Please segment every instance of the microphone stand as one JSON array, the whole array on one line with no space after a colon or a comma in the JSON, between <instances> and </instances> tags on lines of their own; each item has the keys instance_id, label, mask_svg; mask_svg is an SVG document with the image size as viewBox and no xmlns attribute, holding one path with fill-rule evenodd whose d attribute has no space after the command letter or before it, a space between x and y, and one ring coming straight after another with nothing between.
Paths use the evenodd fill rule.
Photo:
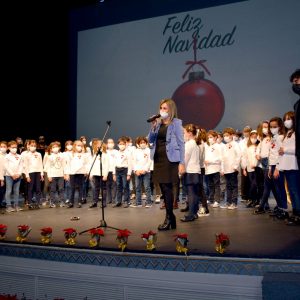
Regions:
<instances>
[{"instance_id":1,"label":"microphone stand","mask_svg":"<svg viewBox=\"0 0 300 300\"><path fill-rule=\"evenodd\" d=\"M105 220L104 211L104 202L103 204L104 199L103 186L102 188L103 183L102 168L102 153L101 149L105 138L111 125L111 121L107 121L107 127L102 139L98 150L96 154L93 162L89 171L88 176L86 180L88 180L93 167L96 160L99 154L100 160L100 178L101 186L100 184L101 192L101 200L102 218L100 221L100 225L95 227L90 228L80 232L79 235L80 235L91 230L91 229L102 228L100 227L107 228L111 228L116 230L120 230L119 229L114 227L108 226Z\"/></svg>"}]
</instances>

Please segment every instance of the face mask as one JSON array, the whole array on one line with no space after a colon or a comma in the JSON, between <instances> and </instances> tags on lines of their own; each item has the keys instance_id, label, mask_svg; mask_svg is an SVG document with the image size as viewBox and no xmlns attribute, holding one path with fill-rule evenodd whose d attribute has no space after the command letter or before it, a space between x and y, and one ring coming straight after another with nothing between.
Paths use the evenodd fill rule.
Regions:
<instances>
[{"instance_id":1,"label":"face mask","mask_svg":"<svg viewBox=\"0 0 300 300\"><path fill-rule=\"evenodd\" d=\"M121 151L125 150L125 147L127 146L123 145L118 145L118 146Z\"/></svg>"},{"instance_id":2,"label":"face mask","mask_svg":"<svg viewBox=\"0 0 300 300\"><path fill-rule=\"evenodd\" d=\"M56 154L59 152L59 148L58 147L54 147L53 149L52 147L52 152Z\"/></svg>"},{"instance_id":3,"label":"face mask","mask_svg":"<svg viewBox=\"0 0 300 300\"><path fill-rule=\"evenodd\" d=\"M10 148L10 151L12 154L16 154L17 152L17 148Z\"/></svg>"},{"instance_id":4,"label":"face mask","mask_svg":"<svg viewBox=\"0 0 300 300\"><path fill-rule=\"evenodd\" d=\"M215 140L214 142L214 138L208 138L208 141L210 145L214 144Z\"/></svg>"},{"instance_id":5,"label":"face mask","mask_svg":"<svg viewBox=\"0 0 300 300\"><path fill-rule=\"evenodd\" d=\"M107 148L111 150L112 149L114 148L114 143L108 143L107 146Z\"/></svg>"},{"instance_id":6,"label":"face mask","mask_svg":"<svg viewBox=\"0 0 300 300\"><path fill-rule=\"evenodd\" d=\"M228 143L232 140L231 139L229 136L225 136L224 139L225 142Z\"/></svg>"},{"instance_id":7,"label":"face mask","mask_svg":"<svg viewBox=\"0 0 300 300\"><path fill-rule=\"evenodd\" d=\"M279 128L277 127L275 128L270 128L271 133L274 135L278 134Z\"/></svg>"},{"instance_id":8,"label":"face mask","mask_svg":"<svg viewBox=\"0 0 300 300\"><path fill-rule=\"evenodd\" d=\"M1 147L0 150L2 154L5 154L7 150L7 148L3 147Z\"/></svg>"},{"instance_id":9,"label":"face mask","mask_svg":"<svg viewBox=\"0 0 300 300\"><path fill-rule=\"evenodd\" d=\"M30 148L29 146L29 150L32 152L35 152L36 148L35 146L31 146Z\"/></svg>"},{"instance_id":10,"label":"face mask","mask_svg":"<svg viewBox=\"0 0 300 300\"><path fill-rule=\"evenodd\" d=\"M257 142L257 138L252 138L250 139L252 144L255 144Z\"/></svg>"},{"instance_id":11,"label":"face mask","mask_svg":"<svg viewBox=\"0 0 300 300\"><path fill-rule=\"evenodd\" d=\"M269 133L268 128L262 128L262 132L264 135L268 135L268 131Z\"/></svg>"},{"instance_id":12,"label":"face mask","mask_svg":"<svg viewBox=\"0 0 300 300\"><path fill-rule=\"evenodd\" d=\"M284 124L287 129L291 129L293 125L293 121L289 119L287 120L286 121L285 119Z\"/></svg>"},{"instance_id":13,"label":"face mask","mask_svg":"<svg viewBox=\"0 0 300 300\"><path fill-rule=\"evenodd\" d=\"M220 143L222 142L222 138L217 138L217 143L221 144Z\"/></svg>"},{"instance_id":14,"label":"face mask","mask_svg":"<svg viewBox=\"0 0 300 300\"><path fill-rule=\"evenodd\" d=\"M128 143L127 146L130 147L132 146L132 143Z\"/></svg>"},{"instance_id":15,"label":"face mask","mask_svg":"<svg viewBox=\"0 0 300 300\"><path fill-rule=\"evenodd\" d=\"M76 148L77 152L81 152L82 150L82 146L76 146Z\"/></svg>"},{"instance_id":16,"label":"face mask","mask_svg":"<svg viewBox=\"0 0 300 300\"><path fill-rule=\"evenodd\" d=\"M300 84L293 84L292 88L293 92L297 94L298 95L300 95Z\"/></svg>"},{"instance_id":17,"label":"face mask","mask_svg":"<svg viewBox=\"0 0 300 300\"><path fill-rule=\"evenodd\" d=\"M234 141L238 141L239 140L238 136L234 136L233 139Z\"/></svg>"},{"instance_id":18,"label":"face mask","mask_svg":"<svg viewBox=\"0 0 300 300\"><path fill-rule=\"evenodd\" d=\"M73 148L73 146L72 145L68 145L66 146L67 150L71 151Z\"/></svg>"},{"instance_id":19,"label":"face mask","mask_svg":"<svg viewBox=\"0 0 300 300\"><path fill-rule=\"evenodd\" d=\"M146 149L147 145L148 144L140 144L140 148L142 149Z\"/></svg>"},{"instance_id":20,"label":"face mask","mask_svg":"<svg viewBox=\"0 0 300 300\"><path fill-rule=\"evenodd\" d=\"M168 113L164 111L160 111L160 115L162 119L164 119L168 118L169 114Z\"/></svg>"},{"instance_id":21,"label":"face mask","mask_svg":"<svg viewBox=\"0 0 300 300\"><path fill-rule=\"evenodd\" d=\"M86 145L86 141L84 140L81 142L85 145Z\"/></svg>"}]
</instances>

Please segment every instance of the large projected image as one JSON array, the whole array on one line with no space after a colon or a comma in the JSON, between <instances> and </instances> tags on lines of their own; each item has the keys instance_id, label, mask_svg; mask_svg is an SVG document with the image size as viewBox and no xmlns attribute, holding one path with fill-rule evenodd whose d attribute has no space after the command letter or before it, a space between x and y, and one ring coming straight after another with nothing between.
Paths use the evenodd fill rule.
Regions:
<instances>
[{"instance_id":1,"label":"large projected image","mask_svg":"<svg viewBox=\"0 0 300 300\"><path fill-rule=\"evenodd\" d=\"M281 116L287 111L292 110L295 97L290 88L289 76L300 64L300 40L298 29L295 25L300 7L300 1L288 0L283 3L270 0L253 0L238 3L190 11L153 18L91 29L78 32L77 89L77 136L100 137L109 119L112 123L110 136L117 138L122 135L137 136L147 134L149 125L145 120L150 116L157 113L159 100L171 97L177 102L179 118L185 123L193 123L205 128L220 130L228 126L240 129L247 124L254 127L261 121L276 116Z\"/></svg>"}]
</instances>

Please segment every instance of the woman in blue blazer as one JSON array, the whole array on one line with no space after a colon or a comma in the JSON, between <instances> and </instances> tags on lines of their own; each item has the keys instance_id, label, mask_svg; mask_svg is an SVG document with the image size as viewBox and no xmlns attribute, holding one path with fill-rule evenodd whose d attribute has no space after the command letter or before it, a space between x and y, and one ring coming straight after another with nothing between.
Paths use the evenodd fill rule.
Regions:
<instances>
[{"instance_id":1,"label":"woman in blue blazer","mask_svg":"<svg viewBox=\"0 0 300 300\"><path fill-rule=\"evenodd\" d=\"M151 157L154 161L153 179L159 183L165 201L166 211L166 216L164 222L158 226L158 230L163 230L176 229L176 219L173 210L173 202L174 196L172 187L174 183L178 182L178 176L183 175L185 171L184 162L184 139L182 121L177 118L177 110L175 102L171 99L162 99L159 108L160 114L160 118L153 121L148 137L151 148Z\"/></svg>"}]
</instances>

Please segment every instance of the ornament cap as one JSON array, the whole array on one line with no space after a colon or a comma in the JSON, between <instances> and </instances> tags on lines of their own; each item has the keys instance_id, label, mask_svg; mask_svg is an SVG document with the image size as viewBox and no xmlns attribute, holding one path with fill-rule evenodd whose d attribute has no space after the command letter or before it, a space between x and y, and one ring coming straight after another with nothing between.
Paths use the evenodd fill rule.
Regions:
<instances>
[{"instance_id":1,"label":"ornament cap","mask_svg":"<svg viewBox=\"0 0 300 300\"><path fill-rule=\"evenodd\" d=\"M202 79L204 79L204 71L198 71L194 72L190 72L189 75L189 81L194 81Z\"/></svg>"}]
</instances>

